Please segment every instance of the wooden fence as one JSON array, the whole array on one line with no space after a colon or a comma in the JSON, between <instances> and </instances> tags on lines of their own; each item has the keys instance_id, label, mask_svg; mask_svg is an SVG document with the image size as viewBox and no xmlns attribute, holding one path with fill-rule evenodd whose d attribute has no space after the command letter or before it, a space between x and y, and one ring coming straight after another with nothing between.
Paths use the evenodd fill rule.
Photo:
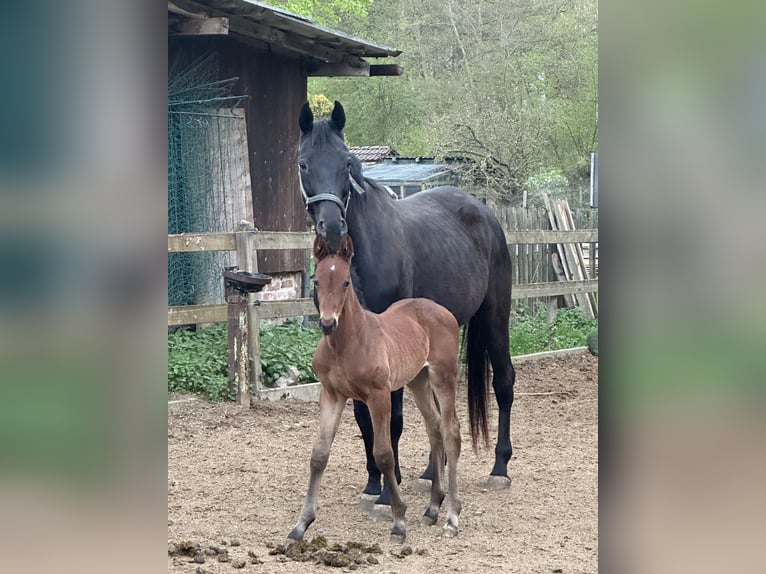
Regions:
<instances>
[{"instance_id":1,"label":"wooden fence","mask_svg":"<svg viewBox=\"0 0 766 574\"><path fill-rule=\"evenodd\" d=\"M598 281L594 273L585 280L558 282L549 270L551 254L556 244L587 243L594 245L598 242L598 231L594 229L580 229L573 231L557 231L539 228L506 231L506 237L514 259L512 300L526 302L535 299L594 292L598 292ZM312 249L314 232L286 232L240 231L225 233L193 233L168 236L168 252L236 251L239 269L258 272L256 252L263 249ZM251 385L258 399L272 391L263 387L258 342L260 320L317 314L312 298L304 298L282 301L257 301L252 293L248 298L249 309L247 320L252 327L246 330L248 340L247 344L250 367L247 377L235 377L238 402L249 405ZM168 307L168 327L191 324L224 322L228 321L228 303Z\"/></svg>"}]
</instances>

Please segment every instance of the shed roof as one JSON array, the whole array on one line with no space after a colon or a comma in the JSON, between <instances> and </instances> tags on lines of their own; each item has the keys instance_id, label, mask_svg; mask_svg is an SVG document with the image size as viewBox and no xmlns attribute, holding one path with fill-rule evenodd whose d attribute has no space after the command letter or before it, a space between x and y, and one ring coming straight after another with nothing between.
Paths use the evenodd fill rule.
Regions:
<instances>
[{"instance_id":1,"label":"shed roof","mask_svg":"<svg viewBox=\"0 0 766 574\"><path fill-rule=\"evenodd\" d=\"M293 53L318 64L324 63L343 64L353 67L364 67L364 58L397 57L402 51L319 25L306 18L263 3L250 0L168 0L168 13L181 17L202 19L221 18L226 19L227 33Z\"/></svg>"},{"instance_id":2,"label":"shed roof","mask_svg":"<svg viewBox=\"0 0 766 574\"><path fill-rule=\"evenodd\" d=\"M441 163L437 163L432 160L424 159L408 159L404 161L400 160L393 161L387 160L382 163L371 166L364 169L364 176L382 183L416 182L421 183L445 174L452 171L453 167L447 164Z\"/></svg>"},{"instance_id":3,"label":"shed roof","mask_svg":"<svg viewBox=\"0 0 766 574\"><path fill-rule=\"evenodd\" d=\"M377 162L387 158L397 157L400 155L391 146L350 146L349 151L357 157L361 162Z\"/></svg>"}]
</instances>

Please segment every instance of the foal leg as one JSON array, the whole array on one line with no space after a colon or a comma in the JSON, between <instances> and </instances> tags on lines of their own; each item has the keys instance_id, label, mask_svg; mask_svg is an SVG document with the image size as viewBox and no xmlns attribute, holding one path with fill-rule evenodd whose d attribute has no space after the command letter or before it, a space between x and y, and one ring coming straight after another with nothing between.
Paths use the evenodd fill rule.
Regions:
<instances>
[{"instance_id":1,"label":"foal leg","mask_svg":"<svg viewBox=\"0 0 766 574\"><path fill-rule=\"evenodd\" d=\"M429 381L428 369L424 369L409 385L417 406L423 416L431 451L431 459L443 460L444 452L439 411L434 400L434 396ZM433 526L437 521L440 508L445 496L445 492L443 484L443 465L432 465L432 471L431 498L421 521L423 525Z\"/></svg>"},{"instance_id":2,"label":"foal leg","mask_svg":"<svg viewBox=\"0 0 766 574\"><path fill-rule=\"evenodd\" d=\"M294 540L302 540L305 532L315 519L316 503L320 482L328 460L331 446L338 428L345 405L345 398L330 393L322 386L319 400L320 416L319 433L313 447L310 463L310 475L309 484L303 507L296 525L287 537Z\"/></svg>"},{"instance_id":3,"label":"foal leg","mask_svg":"<svg viewBox=\"0 0 766 574\"><path fill-rule=\"evenodd\" d=\"M368 407L361 401L354 400L354 415L363 437L366 457L366 466L368 474L368 482L364 489L362 494L373 495L379 495L374 504L383 505L390 505L390 490L386 481L381 491L381 472L375 463L373 452L374 436L372 421ZM398 444L403 430L403 389L391 392L391 440L395 462L395 472L397 483L401 483L401 477L398 453Z\"/></svg>"},{"instance_id":4,"label":"foal leg","mask_svg":"<svg viewBox=\"0 0 766 574\"><path fill-rule=\"evenodd\" d=\"M368 403L371 415L374 433L374 439L373 452L376 464L381 471L390 488L391 505L393 520L390 538L392 543L402 543L406 536L405 517L406 505L401 498L395 473L395 462L390 433L391 405L391 393L383 391L370 396Z\"/></svg>"},{"instance_id":5,"label":"foal leg","mask_svg":"<svg viewBox=\"0 0 766 574\"><path fill-rule=\"evenodd\" d=\"M449 483L447 499L447 520L442 531L445 536L456 536L459 529L459 515L461 511L461 504L458 494L457 469L461 448L460 426L455 407L457 382L456 384L456 373L454 377L449 375L440 381L445 385L439 387L437 394L441 418L441 436L446 451Z\"/></svg>"}]
</instances>

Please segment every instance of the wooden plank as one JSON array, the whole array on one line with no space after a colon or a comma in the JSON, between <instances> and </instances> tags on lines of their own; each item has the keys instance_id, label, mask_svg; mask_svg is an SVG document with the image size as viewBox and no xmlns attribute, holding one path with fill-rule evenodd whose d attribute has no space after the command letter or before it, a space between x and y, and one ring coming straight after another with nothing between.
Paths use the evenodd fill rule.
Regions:
<instances>
[{"instance_id":1,"label":"wooden plank","mask_svg":"<svg viewBox=\"0 0 766 574\"><path fill-rule=\"evenodd\" d=\"M229 32L229 19L224 17L214 18L195 18L177 18L171 25L170 21L168 35L179 36L218 35L227 35Z\"/></svg>"},{"instance_id":2,"label":"wooden plank","mask_svg":"<svg viewBox=\"0 0 766 574\"><path fill-rule=\"evenodd\" d=\"M561 282L535 283L516 286L512 293L512 299L516 300L531 297L535 297L554 296L572 294L581 294L589 292L598 291L598 279L590 279L586 280Z\"/></svg>"},{"instance_id":3,"label":"wooden plank","mask_svg":"<svg viewBox=\"0 0 766 574\"><path fill-rule=\"evenodd\" d=\"M264 231L255 231L250 233L249 239L254 249L259 250L273 249L275 250L298 249L311 249L316 235L312 232L286 232Z\"/></svg>"},{"instance_id":4,"label":"wooden plank","mask_svg":"<svg viewBox=\"0 0 766 574\"><path fill-rule=\"evenodd\" d=\"M212 251L227 251L236 249L235 236L234 232L225 232L221 233L191 233L168 235L168 252L189 252Z\"/></svg>"},{"instance_id":5,"label":"wooden plank","mask_svg":"<svg viewBox=\"0 0 766 574\"><path fill-rule=\"evenodd\" d=\"M218 233L191 233L168 235L168 252L230 251L236 249L236 232L220 232ZM269 249L309 249L313 246L314 232L285 232L263 231L250 231L249 240L252 244L252 248L256 250Z\"/></svg>"},{"instance_id":6,"label":"wooden plank","mask_svg":"<svg viewBox=\"0 0 766 574\"><path fill-rule=\"evenodd\" d=\"M227 304L212 304L210 305L191 305L168 307L168 326L176 326L192 324L224 322L228 321Z\"/></svg>"},{"instance_id":7,"label":"wooden plank","mask_svg":"<svg viewBox=\"0 0 766 574\"><path fill-rule=\"evenodd\" d=\"M168 326L177 326L191 324L224 322L228 321L226 304L211 304L209 305L192 305L168 307ZM280 301L264 301L257 304L259 319L270 319L309 315L317 315L317 311L312 298L303 298Z\"/></svg>"},{"instance_id":8,"label":"wooden plank","mask_svg":"<svg viewBox=\"0 0 766 574\"><path fill-rule=\"evenodd\" d=\"M579 244L567 243L563 245L564 254L568 264L572 280L585 280L586 276L576 249ZM571 230L571 221L568 215L569 209L567 199L555 201L553 205L555 214L562 229ZM593 317L593 311L587 293L575 293L574 296L579 306L587 317Z\"/></svg>"},{"instance_id":9,"label":"wooden plank","mask_svg":"<svg viewBox=\"0 0 766 574\"><path fill-rule=\"evenodd\" d=\"M312 298L297 299L276 301L265 301L261 302L259 312L259 317L263 319L268 319L310 315L317 315L318 313Z\"/></svg>"},{"instance_id":10,"label":"wooden plank","mask_svg":"<svg viewBox=\"0 0 766 574\"><path fill-rule=\"evenodd\" d=\"M598 241L598 229L566 230L540 230L527 230L505 231L507 244L560 243L580 243L585 242Z\"/></svg>"}]
</instances>

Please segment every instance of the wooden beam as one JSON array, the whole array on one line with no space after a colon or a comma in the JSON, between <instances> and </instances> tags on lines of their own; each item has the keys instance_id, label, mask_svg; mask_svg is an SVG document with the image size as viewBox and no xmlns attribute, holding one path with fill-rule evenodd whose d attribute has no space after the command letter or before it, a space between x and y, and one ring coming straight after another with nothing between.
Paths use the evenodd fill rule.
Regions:
<instances>
[{"instance_id":1,"label":"wooden beam","mask_svg":"<svg viewBox=\"0 0 766 574\"><path fill-rule=\"evenodd\" d=\"M598 242L598 229L584 229L580 230L537 230L505 231L507 244L532 244L543 243L554 244L592 242Z\"/></svg>"},{"instance_id":2,"label":"wooden beam","mask_svg":"<svg viewBox=\"0 0 766 574\"><path fill-rule=\"evenodd\" d=\"M589 279L591 280L571 281L532 283L512 286L512 300L534 297L554 296L570 294L579 294L598 291L598 279Z\"/></svg>"},{"instance_id":3,"label":"wooden beam","mask_svg":"<svg viewBox=\"0 0 766 574\"><path fill-rule=\"evenodd\" d=\"M212 251L228 251L236 249L235 233L231 232L227 233L190 233L184 234L168 235L168 252L189 252Z\"/></svg>"},{"instance_id":4,"label":"wooden beam","mask_svg":"<svg viewBox=\"0 0 766 574\"><path fill-rule=\"evenodd\" d=\"M208 304L206 305L189 305L172 307L168 307L168 326L176 326L192 324L226 322L228 319L227 304Z\"/></svg>"},{"instance_id":5,"label":"wooden beam","mask_svg":"<svg viewBox=\"0 0 766 574\"><path fill-rule=\"evenodd\" d=\"M219 232L217 233L192 233L168 235L168 252L232 251L236 249L236 232ZM315 235L311 232L286 232L252 231L247 233L247 240L252 243L252 249L260 250L267 249L311 249Z\"/></svg>"},{"instance_id":6,"label":"wooden beam","mask_svg":"<svg viewBox=\"0 0 766 574\"><path fill-rule=\"evenodd\" d=\"M346 64L330 63L310 63L307 68L307 75L311 77L349 77L370 76L370 66L366 61L362 66L358 67Z\"/></svg>"},{"instance_id":7,"label":"wooden beam","mask_svg":"<svg viewBox=\"0 0 766 574\"><path fill-rule=\"evenodd\" d=\"M398 64L374 64L369 66L369 76L403 76L403 71L402 67Z\"/></svg>"},{"instance_id":8,"label":"wooden beam","mask_svg":"<svg viewBox=\"0 0 766 574\"><path fill-rule=\"evenodd\" d=\"M350 65L346 63L313 63L308 65L307 72L308 76L315 77L359 77L388 76L400 76L404 73L402 67L398 64L373 64L363 61L361 66L354 65Z\"/></svg>"},{"instance_id":9,"label":"wooden beam","mask_svg":"<svg viewBox=\"0 0 766 574\"><path fill-rule=\"evenodd\" d=\"M168 34L172 36L220 35L227 35L229 32L229 19L224 17L216 18L207 18L193 17L189 18L179 17L174 19L174 23L169 21L169 29Z\"/></svg>"},{"instance_id":10,"label":"wooden beam","mask_svg":"<svg viewBox=\"0 0 766 574\"><path fill-rule=\"evenodd\" d=\"M310 315L317 315L318 313L312 298L275 301L262 301L259 306L259 312L258 314L261 319L292 317Z\"/></svg>"},{"instance_id":11,"label":"wooden beam","mask_svg":"<svg viewBox=\"0 0 766 574\"><path fill-rule=\"evenodd\" d=\"M192 324L226 322L228 317L226 304L207 304L205 305L191 305L168 307L168 326L176 326ZM257 314L259 319L268 319L314 315L318 314L312 298L297 299L276 301L261 301L255 306L259 308Z\"/></svg>"}]
</instances>

